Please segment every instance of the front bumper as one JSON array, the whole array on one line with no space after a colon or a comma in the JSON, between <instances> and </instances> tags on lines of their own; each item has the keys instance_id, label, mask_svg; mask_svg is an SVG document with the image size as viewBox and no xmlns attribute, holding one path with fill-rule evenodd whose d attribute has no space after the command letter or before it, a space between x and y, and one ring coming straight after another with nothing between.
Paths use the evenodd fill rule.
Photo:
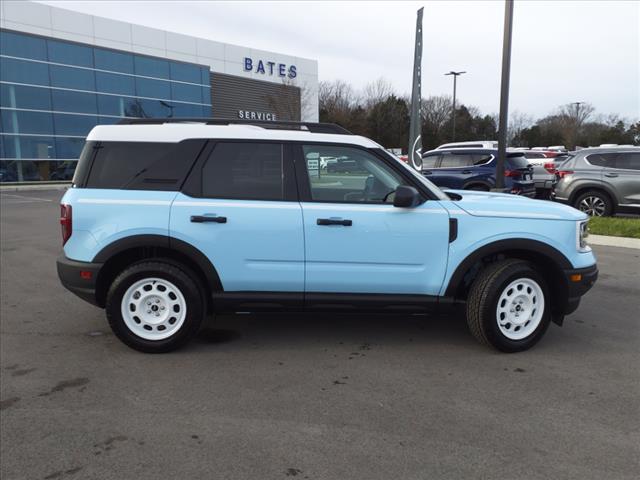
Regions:
<instances>
[{"instance_id":1,"label":"front bumper","mask_svg":"<svg viewBox=\"0 0 640 480\"><path fill-rule=\"evenodd\" d=\"M76 295L86 301L96 306L100 306L96 297L96 284L98 275L103 264L97 263L82 262L69 259L63 254L57 258L57 269L59 278L63 286Z\"/></svg>"},{"instance_id":2,"label":"front bumper","mask_svg":"<svg viewBox=\"0 0 640 480\"><path fill-rule=\"evenodd\" d=\"M589 267L578 269L573 269L565 270L564 274L567 286L567 292L566 301L562 313L566 315L572 313L578 308L581 297L591 289L595 283L598 277L598 269L596 264Z\"/></svg>"}]
</instances>

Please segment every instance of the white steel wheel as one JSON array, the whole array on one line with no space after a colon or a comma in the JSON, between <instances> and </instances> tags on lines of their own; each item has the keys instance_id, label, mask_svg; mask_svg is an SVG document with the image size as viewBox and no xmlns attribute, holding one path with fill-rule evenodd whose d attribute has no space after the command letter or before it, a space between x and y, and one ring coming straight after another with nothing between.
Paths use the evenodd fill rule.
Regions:
<instances>
[{"instance_id":1,"label":"white steel wheel","mask_svg":"<svg viewBox=\"0 0 640 480\"><path fill-rule=\"evenodd\" d=\"M157 341L170 337L180 330L185 320L187 312L186 300L179 288L168 280L153 277L140 280L132 284L123 295L121 303L121 313L125 324L132 333L146 340Z\"/></svg>"},{"instance_id":2,"label":"white steel wheel","mask_svg":"<svg viewBox=\"0 0 640 480\"><path fill-rule=\"evenodd\" d=\"M513 281L504 288L497 303L496 318L500 332L510 340L520 340L526 338L536 330L544 315L545 303L543 290L537 282L530 278L521 278Z\"/></svg>"}]
</instances>

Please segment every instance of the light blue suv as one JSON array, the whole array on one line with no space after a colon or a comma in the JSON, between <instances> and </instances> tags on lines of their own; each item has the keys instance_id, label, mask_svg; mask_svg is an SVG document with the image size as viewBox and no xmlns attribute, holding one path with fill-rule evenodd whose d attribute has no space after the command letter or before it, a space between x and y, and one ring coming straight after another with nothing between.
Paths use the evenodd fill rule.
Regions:
<instances>
[{"instance_id":1,"label":"light blue suv","mask_svg":"<svg viewBox=\"0 0 640 480\"><path fill-rule=\"evenodd\" d=\"M58 260L59 277L65 287L85 300L104 308L113 331L126 345L145 352L166 352L183 345L196 333L207 314L268 311L363 311L396 314L440 311L463 305L472 334L481 342L506 352L524 351L540 340L551 321L561 325L565 315L573 312L597 278L596 260L586 241L587 216L571 207L503 194L469 191L442 191L371 140L353 135L336 125L303 123L264 123L216 120L142 120L94 128L88 136L72 184L62 199L61 218L64 253ZM348 170L326 171L326 158L341 158L352 166Z\"/></svg>"}]
</instances>

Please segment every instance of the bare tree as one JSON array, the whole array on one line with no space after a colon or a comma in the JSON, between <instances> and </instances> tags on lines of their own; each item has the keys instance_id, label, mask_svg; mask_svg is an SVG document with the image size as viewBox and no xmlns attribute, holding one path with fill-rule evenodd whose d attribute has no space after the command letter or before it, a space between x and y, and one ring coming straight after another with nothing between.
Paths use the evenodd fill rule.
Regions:
<instances>
[{"instance_id":1,"label":"bare tree","mask_svg":"<svg viewBox=\"0 0 640 480\"><path fill-rule=\"evenodd\" d=\"M509 117L507 137L507 146L520 146L515 144L515 143L520 141L521 133L526 129L530 127L534 124L534 118L530 115L516 110L510 113Z\"/></svg>"},{"instance_id":2,"label":"bare tree","mask_svg":"<svg viewBox=\"0 0 640 480\"><path fill-rule=\"evenodd\" d=\"M376 80L366 85L362 91L361 100L365 108L368 109L379 103L384 101L395 93L392 84L387 80L381 77Z\"/></svg>"},{"instance_id":3,"label":"bare tree","mask_svg":"<svg viewBox=\"0 0 640 480\"><path fill-rule=\"evenodd\" d=\"M431 126L431 127L436 134L440 133L451 117L452 109L452 98L449 96L443 95L441 96L431 96L427 98L423 98L421 104L421 115L424 123Z\"/></svg>"},{"instance_id":4,"label":"bare tree","mask_svg":"<svg viewBox=\"0 0 640 480\"><path fill-rule=\"evenodd\" d=\"M582 127L596 109L591 104L582 102L575 102L559 107L557 115L560 120L560 132L565 146L572 148L575 147L578 138L581 132Z\"/></svg>"}]
</instances>

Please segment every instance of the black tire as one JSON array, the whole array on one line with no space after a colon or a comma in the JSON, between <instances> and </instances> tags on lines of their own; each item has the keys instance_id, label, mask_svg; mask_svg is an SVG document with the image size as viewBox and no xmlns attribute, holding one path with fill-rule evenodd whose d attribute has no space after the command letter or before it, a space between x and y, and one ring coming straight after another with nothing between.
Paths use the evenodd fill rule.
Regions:
<instances>
[{"instance_id":1,"label":"black tire","mask_svg":"<svg viewBox=\"0 0 640 480\"><path fill-rule=\"evenodd\" d=\"M611 216L614 210L613 206L613 202L608 194L599 190L588 190L578 195L573 202L573 207L584 212L591 216ZM595 209L591 212L587 211L586 205L582 205L583 201L590 205L600 205L599 201L603 207L602 213L600 214L595 213Z\"/></svg>"},{"instance_id":2,"label":"black tire","mask_svg":"<svg viewBox=\"0 0 640 480\"><path fill-rule=\"evenodd\" d=\"M108 321L115 335L128 346L136 350L147 353L163 353L175 350L186 344L198 331L201 325L206 309L203 295L204 291L197 280L196 276L187 267L179 266L169 260L165 262L160 260L143 261L134 264L123 271L115 278L108 291L105 309ZM125 294L131 285L146 278L158 278L169 281L178 288L186 303L186 313L183 323L177 331L167 338L159 340L149 340L136 335L126 324L121 311L121 305Z\"/></svg>"},{"instance_id":3,"label":"black tire","mask_svg":"<svg viewBox=\"0 0 640 480\"><path fill-rule=\"evenodd\" d=\"M543 276L535 270L530 263L516 259L505 259L491 264L481 271L472 284L467 300L466 309L467 323L472 334L479 342L492 347L503 352L511 353L529 349L541 339L550 324L551 316L551 299L546 282ZM525 338L514 340L509 338L502 333L498 324L498 302L502 293L516 279L530 279L536 282L541 289L544 297L544 312L537 327Z\"/></svg>"}]
</instances>

